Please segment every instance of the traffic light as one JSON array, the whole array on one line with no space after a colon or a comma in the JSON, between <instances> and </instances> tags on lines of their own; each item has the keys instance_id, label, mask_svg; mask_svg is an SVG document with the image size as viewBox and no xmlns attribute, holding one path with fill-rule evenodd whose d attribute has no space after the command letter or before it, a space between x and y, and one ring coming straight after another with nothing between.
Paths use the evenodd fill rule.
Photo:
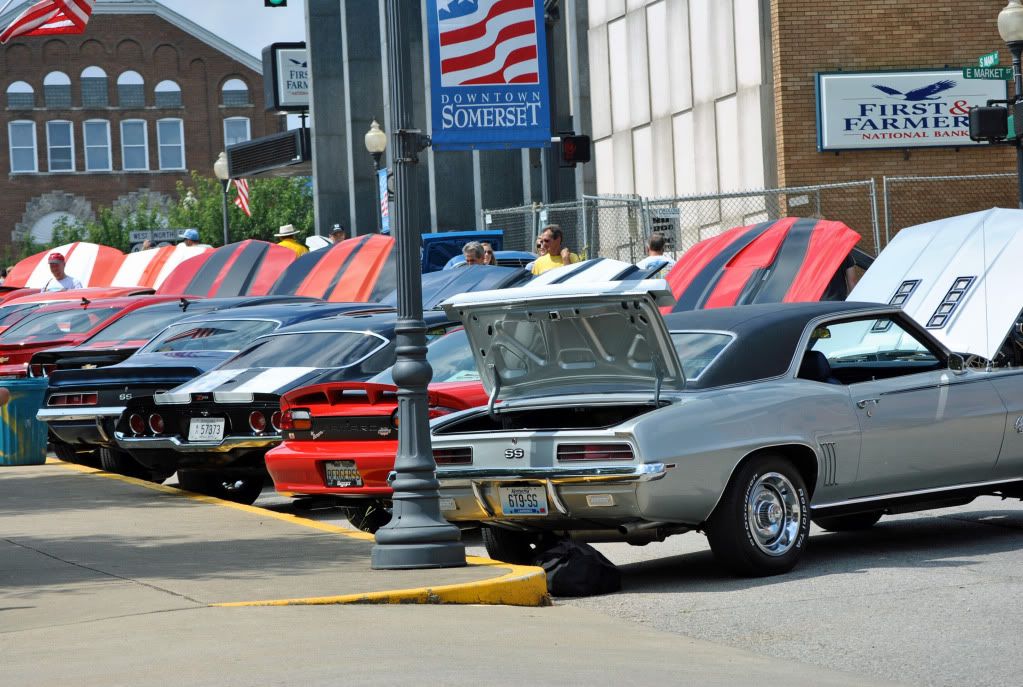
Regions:
<instances>
[{"instance_id":1,"label":"traffic light","mask_svg":"<svg viewBox=\"0 0 1023 687\"><path fill-rule=\"evenodd\" d=\"M287 0L264 0L264 7L287 7Z\"/></svg>"},{"instance_id":2,"label":"traffic light","mask_svg":"<svg viewBox=\"0 0 1023 687\"><path fill-rule=\"evenodd\" d=\"M561 135L561 162L563 166L573 167L578 163L585 163L591 161L591 144L590 137L585 135L573 135Z\"/></svg>"}]
</instances>

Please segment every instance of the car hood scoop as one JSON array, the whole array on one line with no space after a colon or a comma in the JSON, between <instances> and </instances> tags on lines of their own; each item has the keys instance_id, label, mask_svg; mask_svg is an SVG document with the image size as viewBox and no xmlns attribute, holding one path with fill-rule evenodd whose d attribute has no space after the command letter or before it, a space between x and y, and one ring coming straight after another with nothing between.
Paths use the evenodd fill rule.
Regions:
<instances>
[{"instance_id":1,"label":"car hood scoop","mask_svg":"<svg viewBox=\"0 0 1023 687\"><path fill-rule=\"evenodd\" d=\"M463 320L484 387L492 397L505 399L578 393L649 392L656 395L661 390L681 390L685 384L680 362L657 307L671 304L674 298L663 280L609 282L585 285L553 285L461 294L443 304L449 315Z\"/></svg>"}]
</instances>

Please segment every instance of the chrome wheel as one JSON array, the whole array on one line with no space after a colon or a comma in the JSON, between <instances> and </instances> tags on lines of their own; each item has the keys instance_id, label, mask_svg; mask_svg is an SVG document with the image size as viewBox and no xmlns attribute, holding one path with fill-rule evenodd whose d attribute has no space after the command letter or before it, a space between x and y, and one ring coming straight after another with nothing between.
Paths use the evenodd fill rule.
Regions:
<instances>
[{"instance_id":1,"label":"chrome wheel","mask_svg":"<svg viewBox=\"0 0 1023 687\"><path fill-rule=\"evenodd\" d=\"M787 477L777 472L762 474L750 487L746 501L746 514L749 531L756 546L768 556L781 556L787 553L797 541L803 516L801 501L796 488Z\"/></svg>"}]
</instances>

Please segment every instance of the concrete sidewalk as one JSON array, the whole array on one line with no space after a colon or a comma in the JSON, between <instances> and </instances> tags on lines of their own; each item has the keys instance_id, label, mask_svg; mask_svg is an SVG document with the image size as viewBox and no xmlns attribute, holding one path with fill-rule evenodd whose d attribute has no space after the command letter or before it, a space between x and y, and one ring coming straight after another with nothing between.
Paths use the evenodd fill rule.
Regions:
<instances>
[{"instance_id":1,"label":"concrete sidewalk","mask_svg":"<svg viewBox=\"0 0 1023 687\"><path fill-rule=\"evenodd\" d=\"M541 570L476 559L466 568L425 571L370 571L371 538L341 528L255 508L239 506L56 461L46 466L0 468L0 671L4 687L150 685L256 685L421 684L657 684L826 686L879 684L874 681L645 628L582 609L565 606L528 608L548 601ZM395 603L370 607L365 601ZM444 604L518 604L457 606Z\"/></svg>"},{"instance_id":2,"label":"concrete sidewalk","mask_svg":"<svg viewBox=\"0 0 1023 687\"><path fill-rule=\"evenodd\" d=\"M465 568L381 571L369 569L372 535L288 515L227 502L84 467L53 461L45 466L7 467L0 470L0 561L0 595L20 588L37 590L74 587L76 600L107 592L110 584L125 585L125 599L142 587L165 592L164 600L177 599L200 605L334 603L488 603L533 606L549 603L542 569L471 558Z\"/></svg>"}]
</instances>

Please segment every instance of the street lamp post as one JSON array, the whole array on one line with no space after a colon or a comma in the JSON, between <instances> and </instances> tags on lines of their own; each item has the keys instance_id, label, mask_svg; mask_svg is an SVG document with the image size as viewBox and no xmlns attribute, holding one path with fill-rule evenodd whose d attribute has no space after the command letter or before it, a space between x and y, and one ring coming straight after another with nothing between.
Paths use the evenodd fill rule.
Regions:
<instances>
[{"instance_id":1,"label":"street lamp post","mask_svg":"<svg viewBox=\"0 0 1023 687\"><path fill-rule=\"evenodd\" d=\"M1023 5L1020 0L1009 0L1007 5L999 12L997 24L1000 36L1006 43L1012 55L1012 60L1014 80L1014 120L1016 136L1018 203L1020 208L1023 208L1023 148L1019 137L1023 124L1019 115L1023 110L1019 105L1023 100L1023 72L1021 72L1021 54L1023 54Z\"/></svg>"},{"instance_id":2,"label":"street lamp post","mask_svg":"<svg viewBox=\"0 0 1023 687\"><path fill-rule=\"evenodd\" d=\"M380 127L377 121L373 120L369 129L365 135L364 140L367 151L370 153L374 161L374 180L377 233L381 232L382 226L381 215L382 201L379 197L379 180L380 162L387 145L387 137L384 131Z\"/></svg>"},{"instance_id":3,"label":"street lamp post","mask_svg":"<svg viewBox=\"0 0 1023 687\"><path fill-rule=\"evenodd\" d=\"M221 152L214 164L214 174L220 181L222 188L222 207L223 229L223 244L227 245L229 241L228 197L228 188L230 179L229 175L228 164L225 152Z\"/></svg>"},{"instance_id":4,"label":"street lamp post","mask_svg":"<svg viewBox=\"0 0 1023 687\"><path fill-rule=\"evenodd\" d=\"M419 12L418 5L407 0L387 0L388 67L395 153L393 162L395 185L394 233L397 258L397 288L396 363L393 368L393 379L398 388L398 448L392 482L392 521L376 532L370 564L375 569L459 567L467 564L459 529L444 520L440 511L436 465L432 454L428 417L427 387L433 372L426 359L426 326L423 319L420 245L420 229L424 224L418 216L415 178L419 151L429 145L429 139L414 128L409 90L413 81L409 54L410 44L403 29L412 23L407 13Z\"/></svg>"}]
</instances>

